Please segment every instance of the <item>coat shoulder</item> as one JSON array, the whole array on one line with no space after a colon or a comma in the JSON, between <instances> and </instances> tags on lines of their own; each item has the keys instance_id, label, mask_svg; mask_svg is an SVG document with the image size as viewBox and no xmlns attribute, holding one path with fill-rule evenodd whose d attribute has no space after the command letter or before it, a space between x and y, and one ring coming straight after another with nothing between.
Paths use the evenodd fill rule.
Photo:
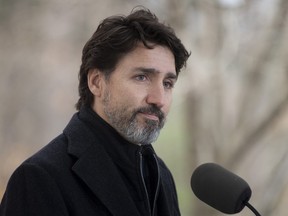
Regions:
<instances>
[{"instance_id":1,"label":"coat shoulder","mask_svg":"<svg viewBox=\"0 0 288 216\"><path fill-rule=\"evenodd\" d=\"M19 168L20 168L29 164L31 166L35 166L40 168L44 170L49 174L53 175L57 175L58 172L59 176L65 170L69 170L66 168L71 167L72 163L73 165L74 158L70 155L67 153L67 148L68 144L67 139L65 135L61 134L29 158L22 163Z\"/></svg>"}]
</instances>

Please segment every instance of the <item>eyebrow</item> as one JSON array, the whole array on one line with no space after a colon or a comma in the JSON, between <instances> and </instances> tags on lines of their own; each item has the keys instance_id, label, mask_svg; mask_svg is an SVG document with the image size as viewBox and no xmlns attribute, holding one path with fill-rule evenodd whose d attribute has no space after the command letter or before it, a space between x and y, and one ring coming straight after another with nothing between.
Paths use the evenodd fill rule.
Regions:
<instances>
[{"instance_id":1,"label":"eyebrow","mask_svg":"<svg viewBox=\"0 0 288 216\"><path fill-rule=\"evenodd\" d=\"M154 68L153 68L138 67L134 69L135 72L139 71L143 72L147 74L158 74L161 72L159 71ZM165 79L166 78L177 80L178 76L175 74L177 73L169 72L165 75Z\"/></svg>"}]
</instances>

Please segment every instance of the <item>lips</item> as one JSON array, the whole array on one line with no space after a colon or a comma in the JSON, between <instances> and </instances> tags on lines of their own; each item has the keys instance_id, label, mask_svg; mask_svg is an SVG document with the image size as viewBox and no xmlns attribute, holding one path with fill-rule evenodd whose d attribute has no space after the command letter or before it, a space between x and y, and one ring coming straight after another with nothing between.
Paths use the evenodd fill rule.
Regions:
<instances>
[{"instance_id":1,"label":"lips","mask_svg":"<svg viewBox=\"0 0 288 216\"><path fill-rule=\"evenodd\" d=\"M151 119L149 120L159 121L159 119L158 115L154 113L150 113L140 112L140 114L141 114L146 118Z\"/></svg>"},{"instance_id":2,"label":"lips","mask_svg":"<svg viewBox=\"0 0 288 216\"><path fill-rule=\"evenodd\" d=\"M136 110L134 114L140 114L145 118L152 121L156 121L159 122L160 125L164 125L165 116L163 112L156 106L152 105L153 106L146 107L142 107Z\"/></svg>"}]
</instances>

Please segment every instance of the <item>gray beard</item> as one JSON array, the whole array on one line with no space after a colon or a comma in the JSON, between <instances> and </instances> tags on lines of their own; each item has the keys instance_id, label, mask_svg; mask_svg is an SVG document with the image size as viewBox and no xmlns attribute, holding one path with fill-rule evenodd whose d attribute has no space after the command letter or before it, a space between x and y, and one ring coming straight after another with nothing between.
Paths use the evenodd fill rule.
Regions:
<instances>
[{"instance_id":1,"label":"gray beard","mask_svg":"<svg viewBox=\"0 0 288 216\"><path fill-rule=\"evenodd\" d=\"M141 127L137 125L137 120L135 117L130 123L127 127L122 126L123 131L118 132L125 138L129 141L136 144L141 144L145 145L150 144L156 141L160 133L161 128L158 126L158 122L156 123L155 121L147 120L145 122L146 126Z\"/></svg>"},{"instance_id":2,"label":"gray beard","mask_svg":"<svg viewBox=\"0 0 288 216\"><path fill-rule=\"evenodd\" d=\"M106 92L104 98L103 102L104 106L104 111L109 120L110 125L122 136L131 143L145 145L150 144L156 141L160 133L160 131L163 127L165 122L165 117L163 113L162 113L158 107L152 106L144 108L140 108L131 112L128 112L128 107L122 107L121 109L115 108L110 105L110 96L109 92ZM146 119L144 123L139 123L137 120L137 114L140 112L148 112L156 114L159 118L159 122L157 121Z\"/></svg>"}]
</instances>

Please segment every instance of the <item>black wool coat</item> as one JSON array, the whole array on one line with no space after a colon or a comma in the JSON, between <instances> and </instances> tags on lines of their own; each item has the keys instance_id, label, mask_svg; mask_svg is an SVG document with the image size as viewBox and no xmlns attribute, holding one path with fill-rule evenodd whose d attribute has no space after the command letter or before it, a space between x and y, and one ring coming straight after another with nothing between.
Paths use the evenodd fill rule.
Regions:
<instances>
[{"instance_id":1,"label":"black wool coat","mask_svg":"<svg viewBox=\"0 0 288 216\"><path fill-rule=\"evenodd\" d=\"M91 111L82 110L73 116L63 133L56 138L41 150L21 164L12 175L8 183L7 188L0 206L0 216L7 216L97 216L131 216L150 215L145 204L144 193L141 193L141 186L136 177L132 180L125 177L125 171L119 171L119 167L112 156L107 151L107 146L113 146L115 141L109 130L103 121L91 116ZM160 171L160 189L157 201L157 213L154 215L169 216L176 216L180 215L174 182L171 174L161 159L158 158ZM123 157L130 161L125 155L127 150L123 150ZM138 148L138 145L130 144L134 148ZM134 190L130 185L136 185ZM131 165L133 171L134 165Z\"/></svg>"}]
</instances>

